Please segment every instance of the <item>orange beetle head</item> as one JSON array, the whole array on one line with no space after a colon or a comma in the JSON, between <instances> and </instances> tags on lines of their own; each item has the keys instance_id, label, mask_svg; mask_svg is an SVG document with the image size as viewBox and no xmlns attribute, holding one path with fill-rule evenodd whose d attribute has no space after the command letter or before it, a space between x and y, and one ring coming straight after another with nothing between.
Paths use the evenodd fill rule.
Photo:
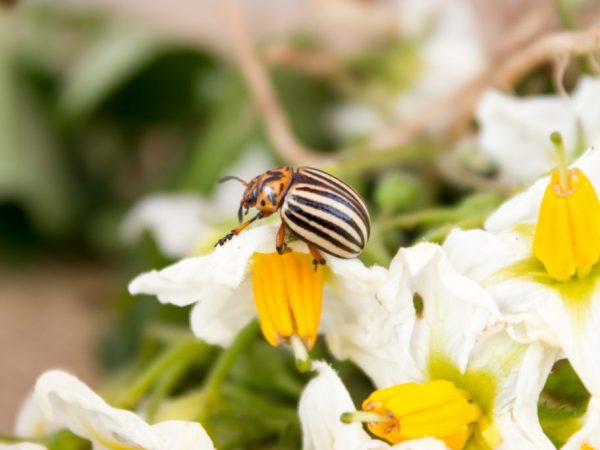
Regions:
<instances>
[{"instance_id":1,"label":"orange beetle head","mask_svg":"<svg viewBox=\"0 0 600 450\"><path fill-rule=\"evenodd\" d=\"M233 179L239 181L246 186L242 198L238 212L238 218L240 222L251 207L255 207L264 214L265 217L278 210L293 179L293 169L288 166L283 166L271 169L264 173L255 177L247 183L236 176L228 176L221 178L220 182L224 182Z\"/></svg>"},{"instance_id":2,"label":"orange beetle head","mask_svg":"<svg viewBox=\"0 0 600 450\"><path fill-rule=\"evenodd\" d=\"M282 166L270 170L259 176L258 187L258 195L255 202L256 208L267 216L278 210L289 187L293 178L293 171L291 167L287 166Z\"/></svg>"}]
</instances>

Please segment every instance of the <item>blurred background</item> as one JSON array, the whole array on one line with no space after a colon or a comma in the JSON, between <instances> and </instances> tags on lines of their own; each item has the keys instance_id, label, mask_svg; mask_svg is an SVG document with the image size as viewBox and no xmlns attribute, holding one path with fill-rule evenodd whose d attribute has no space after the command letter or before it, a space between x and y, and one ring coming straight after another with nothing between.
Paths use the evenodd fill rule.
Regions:
<instances>
[{"instance_id":1,"label":"blurred background","mask_svg":"<svg viewBox=\"0 0 600 450\"><path fill-rule=\"evenodd\" d=\"M66 368L94 386L103 385L109 393L112 379L126 379L168 343L187 332L188 310L159 305L154 298L130 297L125 287L134 275L207 248L234 223L242 188L216 183L226 172L248 178L278 164L317 165L353 184L368 200L375 231L363 258L366 263L386 264L399 247L424 238L439 242L453 226L479 227L489 212L522 183L502 177L495 161L479 150L474 112L484 89L492 86L524 96L557 92L554 56L517 67L514 57L552 32L586 30L600 22L600 1L572 0L180 0L57 0L0 2L0 394L0 432L11 433L18 408L39 373L51 367ZM247 358L267 359L265 379L284 366L291 368L277 401L291 412L289 420L269 425L267 432L249 437L245 448L285 448L284 442L297 442L299 431L292 412L305 379L294 371L287 352L271 349L260 341ZM575 57L562 73L562 87L570 91L580 75L595 73L588 60ZM349 365L341 367L357 395L370 387L367 380ZM211 349L193 373L202 374L219 349ZM269 388L249 383L256 392ZM235 441L218 448L235 448Z\"/></svg>"}]
</instances>

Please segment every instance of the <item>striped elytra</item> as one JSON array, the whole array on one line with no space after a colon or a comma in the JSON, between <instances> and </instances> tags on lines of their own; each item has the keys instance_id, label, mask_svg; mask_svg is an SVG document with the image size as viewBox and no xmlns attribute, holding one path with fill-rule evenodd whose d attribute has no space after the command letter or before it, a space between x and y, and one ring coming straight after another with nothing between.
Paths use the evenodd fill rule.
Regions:
<instances>
[{"instance_id":1,"label":"striped elytra","mask_svg":"<svg viewBox=\"0 0 600 450\"><path fill-rule=\"evenodd\" d=\"M339 179L321 170L308 167L302 167L295 170L288 166L283 166L271 169L247 182L233 176L223 177L221 181L234 179L242 183L246 188L241 200L238 215L241 223L243 217L251 207L256 207L259 212L218 241L216 245L220 245L237 235L256 220L267 217L280 210L282 223L276 237L276 250L281 253L285 250L285 231L289 230L306 243L315 260L315 264L325 264L325 260L319 251L342 258L352 258L357 256L365 249L370 233L370 219L365 203L355 190Z\"/></svg>"},{"instance_id":2,"label":"striped elytra","mask_svg":"<svg viewBox=\"0 0 600 450\"><path fill-rule=\"evenodd\" d=\"M283 200L281 211L282 218L287 226L300 238L313 244L326 253L343 258L350 258L358 256L364 249L368 240L370 232L370 220L367 209L361 197L353 188L337 178L323 171L307 167L301 167L295 172L293 181Z\"/></svg>"}]
</instances>

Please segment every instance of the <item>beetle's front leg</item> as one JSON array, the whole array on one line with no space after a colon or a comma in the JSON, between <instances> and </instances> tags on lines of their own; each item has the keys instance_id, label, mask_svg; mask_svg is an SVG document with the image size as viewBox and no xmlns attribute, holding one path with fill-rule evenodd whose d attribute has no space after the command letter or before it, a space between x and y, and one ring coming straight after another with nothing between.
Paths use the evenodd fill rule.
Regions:
<instances>
[{"instance_id":1,"label":"beetle's front leg","mask_svg":"<svg viewBox=\"0 0 600 450\"><path fill-rule=\"evenodd\" d=\"M276 249L277 251L280 255L284 253L287 248L287 244L285 243L286 231L286 226L282 219L281 225L278 230L276 237Z\"/></svg>"},{"instance_id":2,"label":"beetle's front leg","mask_svg":"<svg viewBox=\"0 0 600 450\"><path fill-rule=\"evenodd\" d=\"M226 242L242 232L243 230L255 221L267 216L262 212L260 212L255 216L237 227L231 230L231 232L226 235L217 241L217 242L214 246L218 246L222 245Z\"/></svg>"}]
</instances>

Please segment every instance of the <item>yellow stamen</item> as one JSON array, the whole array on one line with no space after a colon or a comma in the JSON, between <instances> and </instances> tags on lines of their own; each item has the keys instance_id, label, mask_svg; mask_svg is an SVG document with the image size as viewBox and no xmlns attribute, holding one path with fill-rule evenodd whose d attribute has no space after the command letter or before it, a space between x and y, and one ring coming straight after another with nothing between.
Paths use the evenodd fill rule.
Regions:
<instances>
[{"instance_id":1,"label":"yellow stamen","mask_svg":"<svg viewBox=\"0 0 600 450\"><path fill-rule=\"evenodd\" d=\"M367 414L366 419L370 432L395 444L406 440L424 437L435 437L444 441L449 448L455 450L463 449L472 432L473 425L479 421L482 415L479 406L471 401L466 392L459 389L450 381L437 380L422 384L407 383L375 391L363 402L362 408ZM344 418L363 421L359 412Z\"/></svg>"},{"instance_id":2,"label":"yellow stamen","mask_svg":"<svg viewBox=\"0 0 600 450\"><path fill-rule=\"evenodd\" d=\"M551 276L558 280L566 280L574 275L585 276L593 265L597 263L600 258L600 205L593 186L585 175L578 168L572 168L567 171L564 185L561 179L560 171L555 169L552 173L550 183L546 190L543 198L537 223L533 247L534 256L543 263L546 270Z\"/></svg>"},{"instance_id":3,"label":"yellow stamen","mask_svg":"<svg viewBox=\"0 0 600 450\"><path fill-rule=\"evenodd\" d=\"M299 336L309 350L314 344L318 331L321 313L323 284L323 267L319 266L315 269L310 255L302 253L289 252L282 255L275 253L258 253L254 255L253 280L254 298L263 334L266 339L271 345L276 346L282 342L289 343L292 336Z\"/></svg>"}]
</instances>

